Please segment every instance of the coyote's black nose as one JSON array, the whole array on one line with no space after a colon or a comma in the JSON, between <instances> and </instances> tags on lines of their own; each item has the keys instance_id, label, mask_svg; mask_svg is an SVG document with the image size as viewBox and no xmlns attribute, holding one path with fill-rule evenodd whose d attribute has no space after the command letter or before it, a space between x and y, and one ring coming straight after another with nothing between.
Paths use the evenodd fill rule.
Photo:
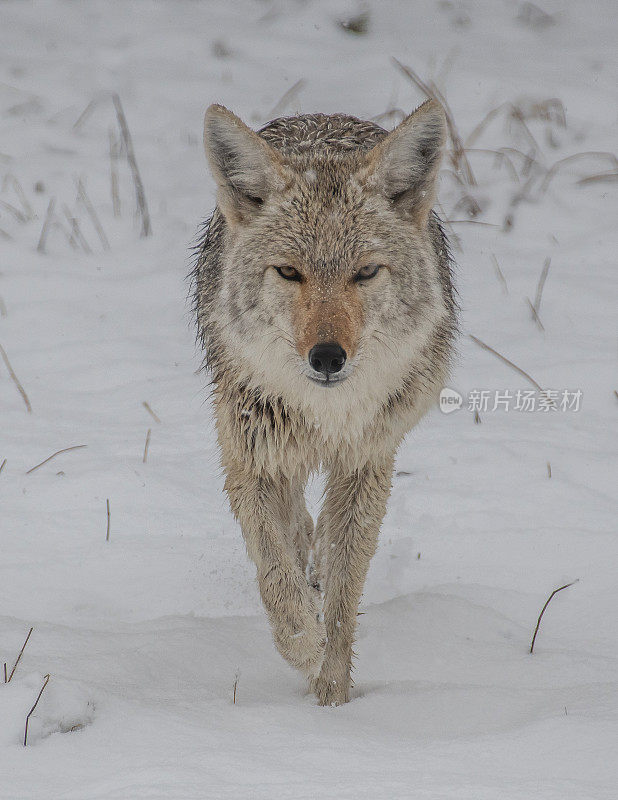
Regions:
<instances>
[{"instance_id":1,"label":"coyote's black nose","mask_svg":"<svg viewBox=\"0 0 618 800\"><path fill-rule=\"evenodd\" d=\"M336 343L330 342L316 345L309 351L309 363L314 370L322 373L328 377L331 374L339 372L343 367L346 360L346 353L344 349Z\"/></svg>"}]
</instances>

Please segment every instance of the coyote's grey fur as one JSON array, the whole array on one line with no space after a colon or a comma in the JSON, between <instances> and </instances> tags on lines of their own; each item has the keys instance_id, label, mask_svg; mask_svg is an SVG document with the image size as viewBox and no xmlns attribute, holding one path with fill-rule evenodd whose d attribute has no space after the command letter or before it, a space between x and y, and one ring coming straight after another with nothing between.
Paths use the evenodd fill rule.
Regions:
<instances>
[{"instance_id":1,"label":"coyote's grey fur","mask_svg":"<svg viewBox=\"0 0 618 800\"><path fill-rule=\"evenodd\" d=\"M446 378L457 320L448 247L439 220L432 210L445 134L444 112L437 102L427 101L389 134L378 125L343 115L307 115L273 120L257 134L224 107L213 104L205 114L205 149L218 187L217 206L200 243L195 271L197 322L211 376L219 445L231 508L242 528L277 647L286 660L307 675L321 705L336 705L349 701L351 660L358 605L389 495L395 452L400 442L433 403ZM321 469L326 473L325 500L315 528L305 505L304 490L309 474Z\"/></svg>"}]
</instances>

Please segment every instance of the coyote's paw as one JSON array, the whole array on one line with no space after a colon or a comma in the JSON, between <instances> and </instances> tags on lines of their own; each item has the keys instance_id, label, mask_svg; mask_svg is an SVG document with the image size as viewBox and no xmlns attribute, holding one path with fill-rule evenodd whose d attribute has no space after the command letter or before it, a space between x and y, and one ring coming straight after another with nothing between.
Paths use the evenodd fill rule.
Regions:
<instances>
[{"instance_id":1,"label":"coyote's paw","mask_svg":"<svg viewBox=\"0 0 618 800\"><path fill-rule=\"evenodd\" d=\"M310 680L310 687L316 696L320 706L338 706L349 702L350 696L350 676L340 675L339 680L326 668L326 663L317 677Z\"/></svg>"},{"instance_id":2,"label":"coyote's paw","mask_svg":"<svg viewBox=\"0 0 618 800\"><path fill-rule=\"evenodd\" d=\"M279 592L276 602L269 607L266 601L269 594L263 595L271 623L275 644L281 655L293 666L310 678L319 675L324 659L327 640L326 629L321 608L320 594L302 580L292 583L286 575L283 584L287 591Z\"/></svg>"}]
</instances>

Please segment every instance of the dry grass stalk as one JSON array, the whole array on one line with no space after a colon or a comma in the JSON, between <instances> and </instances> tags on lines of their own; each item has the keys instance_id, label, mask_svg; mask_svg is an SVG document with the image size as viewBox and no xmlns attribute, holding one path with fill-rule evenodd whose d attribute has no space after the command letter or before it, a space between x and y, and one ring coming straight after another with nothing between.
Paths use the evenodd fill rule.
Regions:
<instances>
[{"instance_id":1,"label":"dry grass stalk","mask_svg":"<svg viewBox=\"0 0 618 800\"><path fill-rule=\"evenodd\" d=\"M78 449L82 449L88 446L84 444L84 445L71 446L57 451L35 466L27 471L26 474L30 474L57 456L63 453Z\"/></svg>"},{"instance_id":2,"label":"dry grass stalk","mask_svg":"<svg viewBox=\"0 0 618 800\"><path fill-rule=\"evenodd\" d=\"M574 154L561 159L555 162L548 170L540 187L540 193L545 192L558 171L566 164L585 158L596 157L610 160L615 168L618 168L618 159L615 154L610 152L594 151L586 151L580 153Z\"/></svg>"},{"instance_id":3,"label":"dry grass stalk","mask_svg":"<svg viewBox=\"0 0 618 800\"><path fill-rule=\"evenodd\" d=\"M162 422L158 416L153 410L150 405L147 401L143 401L142 405L156 422L158 423Z\"/></svg>"},{"instance_id":4,"label":"dry grass stalk","mask_svg":"<svg viewBox=\"0 0 618 800\"><path fill-rule=\"evenodd\" d=\"M0 344L0 354L7 368L11 378L15 384L23 399L27 409L28 413L32 413L32 408L28 397L21 383L17 377L12 367L4 348Z\"/></svg>"},{"instance_id":5,"label":"dry grass stalk","mask_svg":"<svg viewBox=\"0 0 618 800\"><path fill-rule=\"evenodd\" d=\"M425 83L413 69L403 64L393 56L392 61L404 75L420 89L427 97L435 100L441 104L445 112L448 129L453 151L451 155L451 160L455 169L461 172L467 184L476 187L477 182L467 157L464 146L454 121L452 112L445 98L433 83Z\"/></svg>"},{"instance_id":6,"label":"dry grass stalk","mask_svg":"<svg viewBox=\"0 0 618 800\"><path fill-rule=\"evenodd\" d=\"M484 349L490 352L525 378L536 388L541 392L544 392L541 386L526 372L496 350L472 334L469 334L470 338L478 345Z\"/></svg>"},{"instance_id":7,"label":"dry grass stalk","mask_svg":"<svg viewBox=\"0 0 618 800\"><path fill-rule=\"evenodd\" d=\"M55 198L51 198L48 205L48 208L37 246L37 251L41 253L45 253L45 246L48 233L54 214Z\"/></svg>"},{"instance_id":8,"label":"dry grass stalk","mask_svg":"<svg viewBox=\"0 0 618 800\"><path fill-rule=\"evenodd\" d=\"M238 671L235 676L235 678L233 688L233 702L234 706L236 704L236 700L237 688L240 675Z\"/></svg>"},{"instance_id":9,"label":"dry grass stalk","mask_svg":"<svg viewBox=\"0 0 618 800\"><path fill-rule=\"evenodd\" d=\"M493 156L498 167L503 164L507 167L512 179L516 182L521 181L511 158L504 152L504 148L497 149L483 148L466 148L466 153L476 153L489 155Z\"/></svg>"},{"instance_id":10,"label":"dry grass stalk","mask_svg":"<svg viewBox=\"0 0 618 800\"><path fill-rule=\"evenodd\" d=\"M541 331L545 330L537 310L534 305L530 299L526 297L526 301L530 309L532 318L534 319L538 326Z\"/></svg>"},{"instance_id":11,"label":"dry grass stalk","mask_svg":"<svg viewBox=\"0 0 618 800\"><path fill-rule=\"evenodd\" d=\"M86 191L83 181L79 178L76 182L77 190L77 198L83 205L89 215L101 242L102 246L104 250L110 250L109 242L95 209Z\"/></svg>"},{"instance_id":12,"label":"dry grass stalk","mask_svg":"<svg viewBox=\"0 0 618 800\"><path fill-rule=\"evenodd\" d=\"M604 173L600 173L589 176L581 179L577 181L577 185L586 185L599 182L600 183L612 183L618 181L618 172L608 172Z\"/></svg>"},{"instance_id":13,"label":"dry grass stalk","mask_svg":"<svg viewBox=\"0 0 618 800\"><path fill-rule=\"evenodd\" d=\"M1 474L7 462L7 460L5 457L0 465L0 474Z\"/></svg>"},{"instance_id":14,"label":"dry grass stalk","mask_svg":"<svg viewBox=\"0 0 618 800\"><path fill-rule=\"evenodd\" d=\"M4 682L5 684L8 683L7 674L7 664L8 663L4 662Z\"/></svg>"},{"instance_id":15,"label":"dry grass stalk","mask_svg":"<svg viewBox=\"0 0 618 800\"><path fill-rule=\"evenodd\" d=\"M5 680L6 683L10 682L13 676L20 661L26 646L33 631L33 627L31 627L19 653L14 665L9 675L8 680Z\"/></svg>"},{"instance_id":16,"label":"dry grass stalk","mask_svg":"<svg viewBox=\"0 0 618 800\"><path fill-rule=\"evenodd\" d=\"M15 192L29 220L34 219L36 215L26 196L22 186L18 179L13 175L11 175L11 181Z\"/></svg>"},{"instance_id":17,"label":"dry grass stalk","mask_svg":"<svg viewBox=\"0 0 618 800\"><path fill-rule=\"evenodd\" d=\"M73 126L73 130L79 130L84 123L94 110L101 100L102 99L100 96L94 98L89 102L84 110L80 115L76 121Z\"/></svg>"},{"instance_id":18,"label":"dry grass stalk","mask_svg":"<svg viewBox=\"0 0 618 800\"><path fill-rule=\"evenodd\" d=\"M452 224L473 224L482 226L495 228L499 228L500 226L494 223L490 223L482 221L471 219L465 219L461 220L448 220Z\"/></svg>"},{"instance_id":19,"label":"dry grass stalk","mask_svg":"<svg viewBox=\"0 0 618 800\"><path fill-rule=\"evenodd\" d=\"M73 249L77 249L78 245L76 240L71 230L67 230L60 220L56 218L52 224L53 228L59 230L63 233L69 244Z\"/></svg>"},{"instance_id":20,"label":"dry grass stalk","mask_svg":"<svg viewBox=\"0 0 618 800\"><path fill-rule=\"evenodd\" d=\"M151 223L144 189L140 174L136 160L131 136L119 95L113 92L112 96L123 141L126 155L132 174L135 186L137 205L142 221L141 236L146 237L151 235Z\"/></svg>"},{"instance_id":21,"label":"dry grass stalk","mask_svg":"<svg viewBox=\"0 0 618 800\"><path fill-rule=\"evenodd\" d=\"M551 479L552 475L552 471L550 462L548 460L547 464L547 468L548 478Z\"/></svg>"},{"instance_id":22,"label":"dry grass stalk","mask_svg":"<svg viewBox=\"0 0 618 800\"><path fill-rule=\"evenodd\" d=\"M79 243L84 251L90 255L92 251L82 232L77 218L73 216L67 206L63 204L63 212L67 220L71 226L71 235L74 241Z\"/></svg>"},{"instance_id":23,"label":"dry grass stalk","mask_svg":"<svg viewBox=\"0 0 618 800\"><path fill-rule=\"evenodd\" d=\"M28 728L29 724L29 720L31 716L35 710L42 695L50 679L50 674L44 675L44 681L36 700L26 718L25 726L24 741L24 746L27 746Z\"/></svg>"},{"instance_id":24,"label":"dry grass stalk","mask_svg":"<svg viewBox=\"0 0 618 800\"><path fill-rule=\"evenodd\" d=\"M540 309L542 294L545 283L551 262L551 258L547 257L544 262L543 268L538 282L537 287L534 304L534 308L537 315Z\"/></svg>"},{"instance_id":25,"label":"dry grass stalk","mask_svg":"<svg viewBox=\"0 0 618 800\"><path fill-rule=\"evenodd\" d=\"M305 80L301 77L286 91L267 115L270 120L280 115L282 111L284 111L288 103L295 98L298 93L305 85Z\"/></svg>"},{"instance_id":26,"label":"dry grass stalk","mask_svg":"<svg viewBox=\"0 0 618 800\"><path fill-rule=\"evenodd\" d=\"M119 186L118 165L121 149L121 144L111 127L109 131L110 178L110 185L114 217L120 217L121 213L121 207L119 193Z\"/></svg>"},{"instance_id":27,"label":"dry grass stalk","mask_svg":"<svg viewBox=\"0 0 618 800\"><path fill-rule=\"evenodd\" d=\"M106 535L106 541L109 542L110 538L110 527L111 523L110 504L109 499L106 499L107 522Z\"/></svg>"},{"instance_id":28,"label":"dry grass stalk","mask_svg":"<svg viewBox=\"0 0 618 800\"><path fill-rule=\"evenodd\" d=\"M147 461L148 452L150 443L151 433L151 429L149 428L146 435L145 445L144 449L143 458L143 463L146 463Z\"/></svg>"},{"instance_id":29,"label":"dry grass stalk","mask_svg":"<svg viewBox=\"0 0 618 800\"><path fill-rule=\"evenodd\" d=\"M553 597L559 592L573 585L579 581L577 578L576 580L566 584L554 590L550 595L542 609L537 621L537 622L529 651L531 655L533 652L535 642L542 618L545 611Z\"/></svg>"},{"instance_id":30,"label":"dry grass stalk","mask_svg":"<svg viewBox=\"0 0 618 800\"><path fill-rule=\"evenodd\" d=\"M508 287L506 279L500 267L497 259L493 251L491 255L496 274L502 284L503 288L505 294L508 294Z\"/></svg>"},{"instance_id":31,"label":"dry grass stalk","mask_svg":"<svg viewBox=\"0 0 618 800\"><path fill-rule=\"evenodd\" d=\"M11 204L5 201L0 200L0 206L1 206L8 211L22 224L28 222L28 217L21 211Z\"/></svg>"}]
</instances>

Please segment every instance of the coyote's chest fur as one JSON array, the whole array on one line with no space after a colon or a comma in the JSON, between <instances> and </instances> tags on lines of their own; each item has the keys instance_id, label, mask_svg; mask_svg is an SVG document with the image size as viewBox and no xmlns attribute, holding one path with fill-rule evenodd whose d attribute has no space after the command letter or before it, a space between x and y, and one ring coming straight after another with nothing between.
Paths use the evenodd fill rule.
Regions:
<instances>
[{"instance_id":1,"label":"coyote's chest fur","mask_svg":"<svg viewBox=\"0 0 618 800\"><path fill-rule=\"evenodd\" d=\"M222 106L212 106L205 115L205 147L218 188L217 208L204 230L194 275L198 328L211 377L219 443L231 508L241 524L250 556L256 563L261 593L280 653L309 676L321 704L345 702L349 697L351 651L358 601L389 493L394 454L405 433L415 425L435 399L447 375L456 323L448 246L433 206L445 131L443 110L434 102L424 104L389 134L375 124L342 115L309 115L275 120L256 134ZM327 471L326 499L315 530L304 504L303 491L308 475L320 467Z\"/></svg>"}]
</instances>

